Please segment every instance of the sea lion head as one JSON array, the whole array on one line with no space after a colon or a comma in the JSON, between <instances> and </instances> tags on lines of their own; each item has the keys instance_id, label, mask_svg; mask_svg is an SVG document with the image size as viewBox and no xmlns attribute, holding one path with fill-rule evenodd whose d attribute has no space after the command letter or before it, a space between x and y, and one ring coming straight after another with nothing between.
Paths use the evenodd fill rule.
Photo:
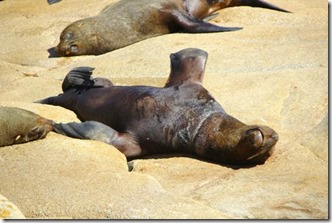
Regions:
<instances>
[{"instance_id":1,"label":"sea lion head","mask_svg":"<svg viewBox=\"0 0 332 223\"><path fill-rule=\"evenodd\" d=\"M247 126L238 130L241 137L237 144L233 148L236 158L234 163L245 164L263 164L272 154L274 150L276 144L279 139L278 134L274 130L267 126L259 126Z\"/></svg>"},{"instance_id":2,"label":"sea lion head","mask_svg":"<svg viewBox=\"0 0 332 223\"><path fill-rule=\"evenodd\" d=\"M251 125L246 125L232 117L228 116L226 121L220 121L220 119L211 119L202 130L200 134L207 134L207 137L199 137L196 152L197 154L214 161L220 163L236 165L250 165L263 164L273 153L275 145L279 138L278 134L271 128L267 126Z\"/></svg>"},{"instance_id":3,"label":"sea lion head","mask_svg":"<svg viewBox=\"0 0 332 223\"><path fill-rule=\"evenodd\" d=\"M55 48L56 53L60 56L74 56L90 54L96 55L98 50L98 40L96 32L93 31L94 27L90 22L88 18L83 20L80 20L71 24L65 28L62 32L60 36L60 42Z\"/></svg>"}]
</instances>

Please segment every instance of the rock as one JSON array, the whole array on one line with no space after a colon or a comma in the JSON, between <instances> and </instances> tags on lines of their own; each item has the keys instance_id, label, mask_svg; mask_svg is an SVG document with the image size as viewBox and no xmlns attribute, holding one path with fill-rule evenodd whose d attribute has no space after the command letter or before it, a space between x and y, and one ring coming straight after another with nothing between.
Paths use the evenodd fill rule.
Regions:
<instances>
[{"instance_id":1,"label":"rock","mask_svg":"<svg viewBox=\"0 0 332 223\"><path fill-rule=\"evenodd\" d=\"M100 56L85 56L66 58L49 58L48 50L56 45L61 31L71 22L96 14L114 0L102 0L98 2L87 0L83 6L80 0L62 1L50 6L45 0L1 1L0 10L7 12L0 17L0 22L3 28L0 59L0 105L15 106L26 109L58 122L79 121L74 113L63 108L31 103L37 100L61 93L61 82L70 69L77 66L95 66L94 75L109 78L116 84L126 85L141 84L163 86L169 74L169 54L188 47L200 48L208 52L209 56L203 84L231 115L248 124L268 125L278 132L280 138L273 156L264 164L249 168L237 168L206 162L195 157L179 154L138 159L130 162L133 171L129 172L125 157L112 146L93 141L72 139L53 133L48 134L45 139L25 144L0 148L0 192L17 205L27 218L158 218L190 218L328 219L328 12L328 6L324 0L304 0L299 2L270 0L268 1L294 13L284 13L249 7L235 7L222 10L212 22L225 26L242 26L243 30L235 32L204 34L189 34L179 33L152 38ZM82 6L78 11L77 5Z\"/></svg>"},{"instance_id":2,"label":"rock","mask_svg":"<svg viewBox=\"0 0 332 223\"><path fill-rule=\"evenodd\" d=\"M16 205L11 202L6 198L2 195L0 193L0 219L25 219L24 215L22 213L18 208Z\"/></svg>"},{"instance_id":3,"label":"rock","mask_svg":"<svg viewBox=\"0 0 332 223\"><path fill-rule=\"evenodd\" d=\"M8 197L13 197L28 218L73 218L77 219L92 218L129 218L134 219L153 218L232 218L232 216L223 213L204 204L191 199L175 196L164 189L152 176L135 173L129 173L124 155L113 147L99 142L71 139L51 132L45 139L30 143L4 147L0 148L0 179L1 177L0 191L5 192Z\"/></svg>"}]
</instances>

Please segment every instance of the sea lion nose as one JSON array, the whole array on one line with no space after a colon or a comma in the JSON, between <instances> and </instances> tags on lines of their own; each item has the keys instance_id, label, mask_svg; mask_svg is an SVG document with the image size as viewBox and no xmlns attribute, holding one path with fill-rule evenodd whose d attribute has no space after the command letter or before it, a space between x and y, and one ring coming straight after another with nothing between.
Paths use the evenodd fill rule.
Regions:
<instances>
[{"instance_id":1,"label":"sea lion nose","mask_svg":"<svg viewBox=\"0 0 332 223\"><path fill-rule=\"evenodd\" d=\"M64 49L63 51L60 45L60 42L54 49L55 53L60 56L63 56L64 54Z\"/></svg>"}]
</instances>

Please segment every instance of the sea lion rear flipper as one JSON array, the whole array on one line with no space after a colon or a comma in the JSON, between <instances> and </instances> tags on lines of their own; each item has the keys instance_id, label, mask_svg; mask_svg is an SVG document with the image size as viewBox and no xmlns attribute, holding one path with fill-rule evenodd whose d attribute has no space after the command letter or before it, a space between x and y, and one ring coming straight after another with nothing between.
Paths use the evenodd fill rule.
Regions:
<instances>
[{"instance_id":1,"label":"sea lion rear flipper","mask_svg":"<svg viewBox=\"0 0 332 223\"><path fill-rule=\"evenodd\" d=\"M120 133L108 126L96 121L84 121L86 122L78 123L74 122L63 124L65 123L55 123L53 126L53 131L63 135L75 138L84 139L88 139L100 141L114 146L128 157L132 157L140 155L141 151L140 147L134 138L129 134L124 134Z\"/></svg>"},{"instance_id":2,"label":"sea lion rear flipper","mask_svg":"<svg viewBox=\"0 0 332 223\"><path fill-rule=\"evenodd\" d=\"M94 68L90 67L77 67L73 69L66 75L66 76L62 84L62 88L63 92L64 92L74 87L80 86L81 87L102 87L111 86L112 82L105 78L92 78L92 75Z\"/></svg>"},{"instance_id":3,"label":"sea lion rear flipper","mask_svg":"<svg viewBox=\"0 0 332 223\"><path fill-rule=\"evenodd\" d=\"M215 13L211 14L204 18L203 21L206 22L213 19L219 15L219 13Z\"/></svg>"},{"instance_id":4,"label":"sea lion rear flipper","mask_svg":"<svg viewBox=\"0 0 332 223\"><path fill-rule=\"evenodd\" d=\"M173 10L170 12L174 21L178 26L182 28L184 32L195 33L204 33L217 32L221 32L234 31L242 29L243 28L237 27L223 27L211 24L198 19L192 16L186 12L184 11L177 10Z\"/></svg>"},{"instance_id":5,"label":"sea lion rear flipper","mask_svg":"<svg viewBox=\"0 0 332 223\"><path fill-rule=\"evenodd\" d=\"M92 77L92 73L94 69L95 68L89 67L77 67L68 72L62 84L62 88L63 92L64 92L76 86L93 86L94 82Z\"/></svg>"},{"instance_id":6,"label":"sea lion rear flipper","mask_svg":"<svg viewBox=\"0 0 332 223\"><path fill-rule=\"evenodd\" d=\"M292 12L283 9L279 7L267 2L263 0L243 0L245 1L241 1L243 5L247 5L253 7L257 7L269 9L283 12L291 13Z\"/></svg>"},{"instance_id":7,"label":"sea lion rear flipper","mask_svg":"<svg viewBox=\"0 0 332 223\"><path fill-rule=\"evenodd\" d=\"M164 87L168 87L184 83L190 81L195 82L202 83L205 69L206 62L208 57L208 53L204 50L193 48L187 48L176 53L170 54L171 64L171 71L168 79Z\"/></svg>"}]
</instances>

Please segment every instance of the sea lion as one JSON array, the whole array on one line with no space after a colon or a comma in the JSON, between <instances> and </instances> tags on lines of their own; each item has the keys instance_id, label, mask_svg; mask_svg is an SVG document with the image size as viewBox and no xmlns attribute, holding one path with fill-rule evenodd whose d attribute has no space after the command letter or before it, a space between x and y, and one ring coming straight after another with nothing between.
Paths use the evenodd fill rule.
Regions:
<instances>
[{"instance_id":1,"label":"sea lion","mask_svg":"<svg viewBox=\"0 0 332 223\"><path fill-rule=\"evenodd\" d=\"M61 128L65 128L69 129L73 126L72 122L67 128L67 125L63 123L60 124L53 121L45 118L35 113L21 108L13 107L0 106L0 124L1 128L0 135L0 147L7 146L29 142L31 141L45 138L50 131L59 132L59 130L55 131L55 128L61 124ZM84 127L82 128L89 137L89 139L93 139L101 141L108 143L109 142L102 139L109 137L108 136L110 129L109 127L101 123L93 122L93 128L98 128L98 130L93 132L93 135L89 135L88 131L90 122L79 124ZM98 81L97 81L94 87L102 86ZM85 82L79 82L83 87ZM107 82L104 86L108 86L109 82ZM83 76L79 79L81 80L85 77ZM73 79L78 80L78 77Z\"/></svg>"},{"instance_id":2,"label":"sea lion","mask_svg":"<svg viewBox=\"0 0 332 223\"><path fill-rule=\"evenodd\" d=\"M43 138L47 135L47 133L53 130L53 126L54 122L50 120L44 118L32 112L22 109L14 107L8 107L0 106L0 124L1 128L0 133L0 147L5 146L27 142Z\"/></svg>"},{"instance_id":3,"label":"sea lion","mask_svg":"<svg viewBox=\"0 0 332 223\"><path fill-rule=\"evenodd\" d=\"M98 140L112 144L130 159L155 154L178 152L187 152L195 154L208 160L220 163L237 165L256 164L262 164L272 154L274 146L278 140L278 134L272 129L266 126L252 125L247 125L227 114L221 106L202 85L203 76L208 55L204 50L189 48L170 55L171 63L171 71L168 79L164 87L140 86L94 86L93 77L91 83L82 85L78 73L82 73L82 79L87 80L86 76L91 73L91 68L86 72L81 68L70 71L65 79L65 85L70 87L62 94L37 101L40 103L60 106L74 111L83 123L56 124L54 128L56 132L72 137L88 139L92 136ZM75 78L67 78L74 73ZM101 122L108 126L100 126Z\"/></svg>"},{"instance_id":4,"label":"sea lion","mask_svg":"<svg viewBox=\"0 0 332 223\"><path fill-rule=\"evenodd\" d=\"M92 55L97 55L106 53L126 46L145 39L171 33L179 32L198 33L220 32L233 31L241 29L237 27L223 27L211 24L202 20L216 11L227 7L245 5L249 6L267 8L285 12L289 12L285 10L261 0L139 0L121 0L105 8L99 15L74 22L65 28L60 35L60 43L54 48L58 55L63 56Z\"/></svg>"}]
</instances>

